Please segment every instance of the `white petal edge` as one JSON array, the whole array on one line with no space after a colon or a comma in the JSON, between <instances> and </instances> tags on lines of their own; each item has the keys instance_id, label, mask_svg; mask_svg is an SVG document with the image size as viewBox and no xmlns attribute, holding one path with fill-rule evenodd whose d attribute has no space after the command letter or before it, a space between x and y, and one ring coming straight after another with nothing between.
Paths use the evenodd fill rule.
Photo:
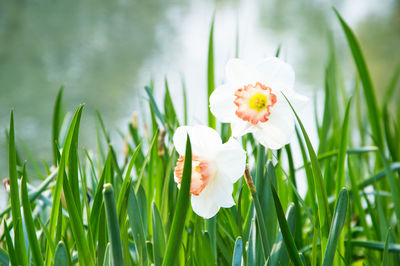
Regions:
<instances>
[{"instance_id":1,"label":"white petal edge","mask_svg":"<svg viewBox=\"0 0 400 266\"><path fill-rule=\"evenodd\" d=\"M254 132L254 136L258 142L267 148L275 150L281 148L290 142L291 137L294 131L294 120L293 116L286 117L282 116L286 121L280 124L276 123L271 123L270 119L269 121L260 125L260 129Z\"/></svg>"},{"instance_id":2,"label":"white petal edge","mask_svg":"<svg viewBox=\"0 0 400 266\"><path fill-rule=\"evenodd\" d=\"M219 211L220 207L227 208L232 207L235 203L232 196L233 190L233 184L223 177L217 175L214 180L207 185L204 189L198 196L194 195L191 196L191 202L193 211L200 216L207 219L213 217Z\"/></svg>"},{"instance_id":3,"label":"white petal edge","mask_svg":"<svg viewBox=\"0 0 400 266\"><path fill-rule=\"evenodd\" d=\"M231 123L232 136L237 137L245 135L245 134L254 132L258 129L252 125L252 124L237 117L235 117L235 118Z\"/></svg>"},{"instance_id":4,"label":"white petal edge","mask_svg":"<svg viewBox=\"0 0 400 266\"><path fill-rule=\"evenodd\" d=\"M218 171L218 175L230 182L233 184L243 175L245 169L246 161L246 153L243 149L240 143L234 138L230 138L227 142L222 145L217 153L215 158L217 166Z\"/></svg>"},{"instance_id":5,"label":"white petal edge","mask_svg":"<svg viewBox=\"0 0 400 266\"><path fill-rule=\"evenodd\" d=\"M191 203L193 211L198 215L206 219L212 218L212 217L216 215L220 208L214 201L212 198L209 198L201 194L197 195L199 196L192 195L191 198Z\"/></svg>"},{"instance_id":6,"label":"white petal edge","mask_svg":"<svg viewBox=\"0 0 400 266\"><path fill-rule=\"evenodd\" d=\"M276 57L272 57L265 59L259 63L256 67L257 70L261 76L260 77L263 83L275 90L290 91L292 90L294 85L295 79L295 73L291 65Z\"/></svg>"},{"instance_id":7,"label":"white petal edge","mask_svg":"<svg viewBox=\"0 0 400 266\"><path fill-rule=\"evenodd\" d=\"M213 198L215 203L220 207L229 208L235 205L235 203L232 196L233 190L233 186L232 182L221 175L218 175L210 188L209 197Z\"/></svg>"},{"instance_id":8,"label":"white petal edge","mask_svg":"<svg viewBox=\"0 0 400 266\"><path fill-rule=\"evenodd\" d=\"M185 152L187 135L188 133L190 138L192 149L192 153L196 155L207 157L212 156L215 154L217 147L223 143L218 133L213 129L206 126L200 125L195 126L182 126L177 129L173 137L173 141L175 148L180 155L185 155Z\"/></svg>"},{"instance_id":9,"label":"white petal edge","mask_svg":"<svg viewBox=\"0 0 400 266\"><path fill-rule=\"evenodd\" d=\"M237 108L235 104L234 105L235 95L234 96L235 89L227 83L223 85L218 87L214 91L210 96L210 109L213 115L221 122L228 123L232 121L236 117L235 112Z\"/></svg>"}]
</instances>

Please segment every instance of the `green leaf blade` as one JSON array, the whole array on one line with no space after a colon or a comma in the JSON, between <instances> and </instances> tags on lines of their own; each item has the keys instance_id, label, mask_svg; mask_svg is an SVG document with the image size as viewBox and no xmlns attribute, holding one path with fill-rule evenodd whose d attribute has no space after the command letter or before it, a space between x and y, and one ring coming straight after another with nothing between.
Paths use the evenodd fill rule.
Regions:
<instances>
[{"instance_id":1,"label":"green leaf blade","mask_svg":"<svg viewBox=\"0 0 400 266\"><path fill-rule=\"evenodd\" d=\"M34 264L39 266L44 265L43 259L38 240L36 235L36 231L32 215L32 212L29 199L26 180L26 164L25 162L23 172L23 176L21 182L21 197L23 209L24 217L27 233L33 260L36 263Z\"/></svg>"},{"instance_id":2,"label":"green leaf blade","mask_svg":"<svg viewBox=\"0 0 400 266\"><path fill-rule=\"evenodd\" d=\"M179 251L179 247L181 243L185 222L189 206L190 198L190 190L192 167L192 153L190 140L189 135L187 136L185 157L183 173L180 191L179 190L178 198L174 215L171 229L167 245L165 256L162 265L168 266L175 265L176 260L178 256Z\"/></svg>"},{"instance_id":3,"label":"green leaf blade","mask_svg":"<svg viewBox=\"0 0 400 266\"><path fill-rule=\"evenodd\" d=\"M65 266L70 266L71 264L70 258L67 250L64 243L61 241L60 241L57 246L55 251L54 264L54 265Z\"/></svg>"},{"instance_id":4,"label":"green leaf blade","mask_svg":"<svg viewBox=\"0 0 400 266\"><path fill-rule=\"evenodd\" d=\"M343 19L335 8L334 11L339 20L345 34L355 62L362 85L364 91L365 99L367 103L367 107L370 123L374 137L378 143L378 146L383 147L383 139L380 118L379 114L380 114L376 98L375 92L369 73L367 66L359 44L354 34L351 29Z\"/></svg>"},{"instance_id":5,"label":"green leaf blade","mask_svg":"<svg viewBox=\"0 0 400 266\"><path fill-rule=\"evenodd\" d=\"M340 191L333 218L331 225L331 228L325 253L323 264L323 266L329 266L333 265L334 257L336 252L336 248L346 219L348 206L349 202L349 197L347 189L344 188Z\"/></svg>"},{"instance_id":6,"label":"green leaf blade","mask_svg":"<svg viewBox=\"0 0 400 266\"><path fill-rule=\"evenodd\" d=\"M303 263L299 255L299 253L294 241L294 239L290 230L290 228L286 219L277 193L271 181L269 181L275 205L276 212L281 230L282 236L283 239L289 256L295 265L303 265ZM269 162L270 165L273 162Z\"/></svg>"},{"instance_id":7,"label":"green leaf blade","mask_svg":"<svg viewBox=\"0 0 400 266\"><path fill-rule=\"evenodd\" d=\"M111 247L112 258L114 265L124 265L123 257L122 252L122 248L120 234L119 225L117 216L116 207L113 188L111 184L105 184L103 192L105 208L108 227L109 236Z\"/></svg>"}]
</instances>

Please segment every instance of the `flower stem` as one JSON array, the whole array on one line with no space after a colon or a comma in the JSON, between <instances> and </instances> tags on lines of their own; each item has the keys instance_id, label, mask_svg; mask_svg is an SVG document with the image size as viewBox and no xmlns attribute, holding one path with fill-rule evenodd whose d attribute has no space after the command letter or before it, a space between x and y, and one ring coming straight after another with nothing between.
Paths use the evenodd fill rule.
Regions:
<instances>
[{"instance_id":1,"label":"flower stem","mask_svg":"<svg viewBox=\"0 0 400 266\"><path fill-rule=\"evenodd\" d=\"M255 185L254 185L252 176L251 175L248 165L247 164L244 177L247 184L251 193L256 211L256 217L258 221L257 226L258 224L258 229L260 232L261 239L262 241L262 245L264 252L265 260L269 257L270 252L270 248L268 244L268 237L265 224L261 207L257 194Z\"/></svg>"}]
</instances>

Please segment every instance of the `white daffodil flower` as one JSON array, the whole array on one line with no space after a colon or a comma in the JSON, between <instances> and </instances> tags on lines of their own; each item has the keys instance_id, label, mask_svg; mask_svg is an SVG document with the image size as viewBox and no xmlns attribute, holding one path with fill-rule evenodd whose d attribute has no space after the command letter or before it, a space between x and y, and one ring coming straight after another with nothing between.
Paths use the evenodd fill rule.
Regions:
<instances>
[{"instance_id":1,"label":"white daffodil flower","mask_svg":"<svg viewBox=\"0 0 400 266\"><path fill-rule=\"evenodd\" d=\"M256 140L267 148L274 149L278 149L289 143L291 136L294 131L294 116L291 109L284 96L285 95L294 107L301 103L307 102L307 98L298 94L293 91L293 87L295 78L295 74L291 66L280 59L275 57L268 58L255 65L248 64L239 59L231 59L226 66L226 83L218 87L210 96L210 107L211 111L220 122L231 123L232 131L232 135L237 137L249 133L253 133Z\"/></svg>"},{"instance_id":2,"label":"white daffodil flower","mask_svg":"<svg viewBox=\"0 0 400 266\"><path fill-rule=\"evenodd\" d=\"M235 203L232 197L233 185L244 173L246 161L246 154L237 140L232 138L227 142L223 144L221 139L217 132L213 129L208 127L207 126L182 126L177 129L173 137L174 146L180 156L176 165L174 173L174 178L180 188L183 171L187 134L189 134L192 150L192 171L190 188L192 209L197 214L207 219L213 217L219 211L220 207L228 208L233 206Z\"/></svg>"}]
</instances>

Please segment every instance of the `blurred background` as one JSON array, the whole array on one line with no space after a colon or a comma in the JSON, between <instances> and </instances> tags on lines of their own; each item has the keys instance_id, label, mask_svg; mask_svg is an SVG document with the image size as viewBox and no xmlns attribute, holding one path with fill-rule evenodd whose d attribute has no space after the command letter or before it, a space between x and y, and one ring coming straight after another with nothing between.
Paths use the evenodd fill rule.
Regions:
<instances>
[{"instance_id":1,"label":"blurred background","mask_svg":"<svg viewBox=\"0 0 400 266\"><path fill-rule=\"evenodd\" d=\"M296 89L312 98L321 94L324 85L323 80L328 54L328 34L332 33L339 59L349 88L354 80L354 67L343 33L331 7L336 7L356 33L368 63L374 84L380 97L400 59L400 2L392 0L356 0L350 1L296 0L197 1L185 0L122 0L108 1L80 0L60 1L48 0L14 1L0 0L0 179L8 176L7 153L5 131L9 125L10 109L14 107L17 142L26 144L37 160L51 162L51 121L54 103L58 89L64 84L64 101L66 110L74 111L81 102L86 104L81 122L80 145L95 150L95 110L99 111L105 120L106 128L113 133L113 140L117 146L122 142L116 130L127 132L127 123L135 111L139 112L140 123L142 111L148 108L143 87L154 80L156 98L161 101L164 91L164 77L168 79L173 100L178 110L182 110L181 78L185 79L189 100L189 124L204 123L206 116L206 77L208 39L212 14L216 11L214 44L215 50L216 85L223 83L225 62L234 56L237 43L239 48L239 57L255 61L274 54L278 45L282 44L282 57L293 65L296 72ZM307 124L311 128L313 116L308 113L310 118Z\"/></svg>"}]
</instances>

